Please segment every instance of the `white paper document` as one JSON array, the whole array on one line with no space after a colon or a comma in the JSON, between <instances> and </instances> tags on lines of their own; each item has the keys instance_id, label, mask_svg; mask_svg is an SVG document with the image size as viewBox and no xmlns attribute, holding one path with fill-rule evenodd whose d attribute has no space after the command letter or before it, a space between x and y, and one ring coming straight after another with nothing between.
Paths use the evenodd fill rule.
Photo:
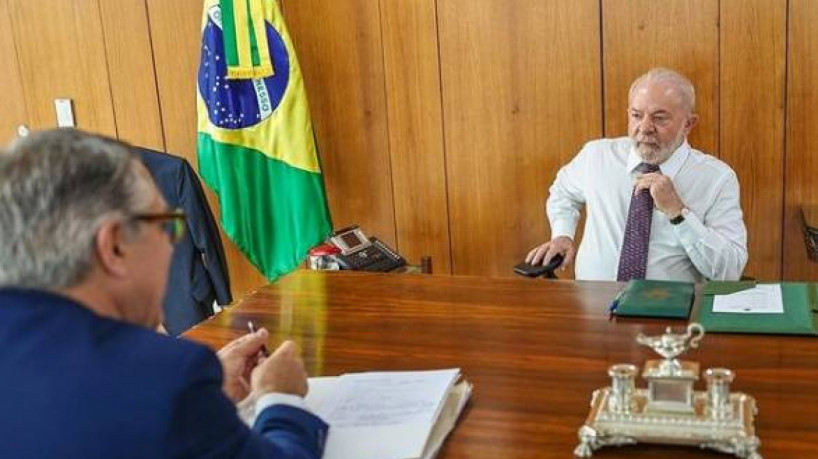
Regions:
<instances>
[{"instance_id":1,"label":"white paper document","mask_svg":"<svg viewBox=\"0 0 818 459\"><path fill-rule=\"evenodd\" d=\"M718 313L731 313L746 314L750 313L759 314L784 314L784 309L782 295L780 284L758 284L754 288L730 294L722 295L715 295L713 303L713 312Z\"/></svg>"},{"instance_id":2,"label":"white paper document","mask_svg":"<svg viewBox=\"0 0 818 459\"><path fill-rule=\"evenodd\" d=\"M472 386L464 381L455 385L460 376L459 368L429 371L356 373L333 377L309 378L309 390L305 403L310 410L330 425L323 459L429 459L435 457L445 438L452 429L471 394ZM239 414L251 426L256 414L253 407L255 401L247 399L238 404Z\"/></svg>"},{"instance_id":3,"label":"white paper document","mask_svg":"<svg viewBox=\"0 0 818 459\"><path fill-rule=\"evenodd\" d=\"M315 405L309 394L306 401L316 414L331 425L323 458L328 459L402 459L422 457L434 423L451 388L459 375L459 369L413 372L381 372L350 374L339 376L330 395L315 394L323 399Z\"/></svg>"}]
</instances>

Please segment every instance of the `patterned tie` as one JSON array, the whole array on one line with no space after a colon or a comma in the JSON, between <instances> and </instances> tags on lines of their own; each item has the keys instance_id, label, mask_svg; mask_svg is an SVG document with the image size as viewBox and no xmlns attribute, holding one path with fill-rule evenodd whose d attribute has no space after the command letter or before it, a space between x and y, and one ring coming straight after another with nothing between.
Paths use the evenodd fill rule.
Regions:
<instances>
[{"instance_id":1,"label":"patterned tie","mask_svg":"<svg viewBox=\"0 0 818 459\"><path fill-rule=\"evenodd\" d=\"M632 195L628 215L620 258L617 279L619 281L628 281L632 279L644 279L646 274L647 260L651 224L654 202L649 190L643 189L638 194ZM658 172L659 166L645 163L640 163L635 170L641 173Z\"/></svg>"}]
</instances>

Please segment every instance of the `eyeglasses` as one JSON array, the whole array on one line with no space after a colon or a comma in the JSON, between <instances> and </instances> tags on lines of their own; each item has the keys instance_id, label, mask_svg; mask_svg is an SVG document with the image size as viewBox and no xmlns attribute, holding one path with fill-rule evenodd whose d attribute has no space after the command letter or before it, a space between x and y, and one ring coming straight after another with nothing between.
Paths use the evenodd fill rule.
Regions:
<instances>
[{"instance_id":1,"label":"eyeglasses","mask_svg":"<svg viewBox=\"0 0 818 459\"><path fill-rule=\"evenodd\" d=\"M137 221L152 222L156 222L160 223L164 232L167 233L172 243L176 244L182 240L185 234L186 228L186 214L178 208L171 211L160 213L144 213L132 215L130 219Z\"/></svg>"}]
</instances>

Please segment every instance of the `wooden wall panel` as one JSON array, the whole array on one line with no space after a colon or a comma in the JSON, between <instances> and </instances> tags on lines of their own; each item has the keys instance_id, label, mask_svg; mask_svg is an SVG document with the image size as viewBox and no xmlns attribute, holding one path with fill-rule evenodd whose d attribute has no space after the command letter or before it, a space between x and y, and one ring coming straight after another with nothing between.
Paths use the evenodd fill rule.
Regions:
<instances>
[{"instance_id":1,"label":"wooden wall panel","mask_svg":"<svg viewBox=\"0 0 818 459\"><path fill-rule=\"evenodd\" d=\"M697 94L697 111L701 117L699 125L691 134L690 142L693 147L713 155L718 155L718 98L719 41L718 28L719 0L602 0L602 21L603 39L602 50L605 99L605 137L616 137L627 135L627 119L626 114L629 87L634 79L654 67L668 67L685 74L694 84Z\"/></svg>"},{"instance_id":2,"label":"wooden wall panel","mask_svg":"<svg viewBox=\"0 0 818 459\"><path fill-rule=\"evenodd\" d=\"M818 127L818 43L818 10L813 0L789 0L788 77L787 86L786 153L785 171L786 177L784 228L784 279L818 281L818 264L809 261L806 255L800 212L802 204L818 205L818 144L814 141Z\"/></svg>"},{"instance_id":3,"label":"wooden wall panel","mask_svg":"<svg viewBox=\"0 0 818 459\"><path fill-rule=\"evenodd\" d=\"M720 11L720 157L734 168L740 181L744 219L748 229L749 262L744 274L759 279L780 279L782 272L782 226L779 222L783 213L784 187L784 92L786 57L786 0L743 0L739 1L722 1Z\"/></svg>"},{"instance_id":4,"label":"wooden wall panel","mask_svg":"<svg viewBox=\"0 0 818 459\"><path fill-rule=\"evenodd\" d=\"M201 25L203 0L177 0L170 2L163 0L147 0L147 7L155 68L155 72L163 125L166 151L186 158L193 165L197 165L196 142L197 123L196 104L196 86L201 44Z\"/></svg>"},{"instance_id":5,"label":"wooden wall panel","mask_svg":"<svg viewBox=\"0 0 818 459\"><path fill-rule=\"evenodd\" d=\"M447 273L451 272L448 209L446 189L446 166L443 145L443 133L437 35L437 20L434 0L385 0L380 2L382 27L389 131L389 150L391 159L397 241L397 249L411 262L417 263L424 255L432 256L434 273Z\"/></svg>"},{"instance_id":6,"label":"wooden wall panel","mask_svg":"<svg viewBox=\"0 0 818 459\"><path fill-rule=\"evenodd\" d=\"M468 0L438 0L444 122L453 270L455 274L512 275L512 267L521 260L531 247L548 238L544 207L547 190L560 166L569 161L586 141L601 135L601 101L599 4L597 0L565 0L544 2L537 0L485 0L477 4Z\"/></svg>"},{"instance_id":7,"label":"wooden wall panel","mask_svg":"<svg viewBox=\"0 0 818 459\"><path fill-rule=\"evenodd\" d=\"M363 0L326 1L322 0L285 1L285 14L305 79L334 224L336 229L356 222L368 233L376 235L391 245L396 243L395 218L390 164L382 38L378 2Z\"/></svg>"},{"instance_id":8,"label":"wooden wall panel","mask_svg":"<svg viewBox=\"0 0 818 459\"><path fill-rule=\"evenodd\" d=\"M111 98L98 0L75 0L68 2L61 0L9 0L9 10L17 51L28 114L32 128L41 129L56 126L54 98L71 98L74 102L75 121L78 128L116 137L116 129Z\"/></svg>"},{"instance_id":9,"label":"wooden wall panel","mask_svg":"<svg viewBox=\"0 0 818 459\"><path fill-rule=\"evenodd\" d=\"M0 111L0 149L16 137L18 125L28 123L22 84L15 45L8 8L8 0L0 0L0 60L3 64L0 68L0 94L2 94L3 105Z\"/></svg>"},{"instance_id":10,"label":"wooden wall panel","mask_svg":"<svg viewBox=\"0 0 818 459\"><path fill-rule=\"evenodd\" d=\"M157 95L157 90L146 5L144 0L104 0L99 4L103 27L113 105L119 139L135 144L160 150L164 150L161 118Z\"/></svg>"},{"instance_id":11,"label":"wooden wall panel","mask_svg":"<svg viewBox=\"0 0 818 459\"><path fill-rule=\"evenodd\" d=\"M168 152L185 157L195 168L197 164L196 143L197 128L196 119L196 85L201 43L200 34L203 2L199 0L147 0L148 12L156 70L156 76L162 116L165 144ZM235 301L240 300L243 295L266 283L265 279L247 260L235 245L222 232L231 280L231 287ZM217 219L219 215L218 200L209 188L205 187L210 205Z\"/></svg>"}]
</instances>

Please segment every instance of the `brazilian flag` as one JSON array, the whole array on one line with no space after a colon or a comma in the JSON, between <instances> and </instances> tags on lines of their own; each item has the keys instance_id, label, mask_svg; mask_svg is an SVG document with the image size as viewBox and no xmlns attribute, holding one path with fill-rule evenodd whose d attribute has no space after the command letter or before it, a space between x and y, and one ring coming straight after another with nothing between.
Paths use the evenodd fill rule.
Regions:
<instances>
[{"instance_id":1,"label":"brazilian flag","mask_svg":"<svg viewBox=\"0 0 818 459\"><path fill-rule=\"evenodd\" d=\"M276 0L204 0L201 59L198 75L198 161L201 178L218 194L223 230L269 281L291 271L304 259L309 248L323 241L332 229L304 84L294 49Z\"/></svg>"}]
</instances>

